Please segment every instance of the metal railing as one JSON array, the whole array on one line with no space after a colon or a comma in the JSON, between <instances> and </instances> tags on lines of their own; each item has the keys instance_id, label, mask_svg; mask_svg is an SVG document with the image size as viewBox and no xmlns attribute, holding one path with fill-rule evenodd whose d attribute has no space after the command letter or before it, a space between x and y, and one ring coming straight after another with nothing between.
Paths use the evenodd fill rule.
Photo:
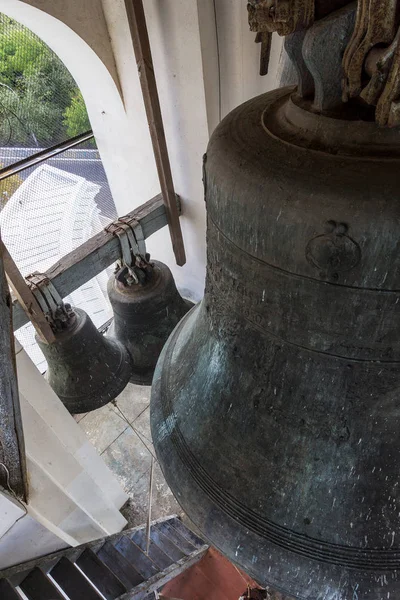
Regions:
<instances>
[{"instance_id":1,"label":"metal railing","mask_svg":"<svg viewBox=\"0 0 400 600\"><path fill-rule=\"evenodd\" d=\"M90 129L89 131L74 137L68 140L41 151L31 156L22 159L9 166L0 169L0 181L16 174L29 167L35 166L49 159L86 141L88 141L94 138L93 132Z\"/></svg>"}]
</instances>

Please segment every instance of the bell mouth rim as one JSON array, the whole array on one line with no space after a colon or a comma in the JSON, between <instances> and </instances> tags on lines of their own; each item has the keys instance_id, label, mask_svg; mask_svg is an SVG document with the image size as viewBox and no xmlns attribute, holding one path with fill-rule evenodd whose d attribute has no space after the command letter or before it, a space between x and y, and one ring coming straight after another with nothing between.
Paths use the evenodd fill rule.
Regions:
<instances>
[{"instance_id":1,"label":"bell mouth rim","mask_svg":"<svg viewBox=\"0 0 400 600\"><path fill-rule=\"evenodd\" d=\"M137 370L133 369L130 379L130 383L146 387L151 387L155 368L154 366L153 368L142 371Z\"/></svg>"},{"instance_id":2,"label":"bell mouth rim","mask_svg":"<svg viewBox=\"0 0 400 600\"><path fill-rule=\"evenodd\" d=\"M76 412L76 407L82 408L84 406L83 412L90 412L109 404L113 399L115 390L119 390L116 395L123 391L130 381L133 363L129 352L122 342L116 339L106 338L107 342L111 342L119 351L119 362L115 371L112 385L108 388L109 396L105 397L99 402L92 402L101 396L101 391L103 390L104 382L100 382L97 387L93 389L90 393L71 395L66 396L55 392L61 401L71 414L81 414Z\"/></svg>"},{"instance_id":3,"label":"bell mouth rim","mask_svg":"<svg viewBox=\"0 0 400 600\"><path fill-rule=\"evenodd\" d=\"M183 437L175 411L166 406L171 388L168 384L169 374L173 372L172 359L175 347L182 330L200 309L200 303L182 319L169 339L160 358L153 383L151 402L151 425L153 441L162 471L179 504L189 517L211 543L263 585L268 585L289 596L304 599L318 596L309 594L310 586L306 589L303 581L300 591L295 582L299 568L310 575L314 574L313 591L330 577L333 591L343 590L342 575L345 568L349 579L346 591L357 584L367 589L375 572L384 573L388 576L396 570L400 559L400 549L362 549L355 545L350 546L321 541L301 534L293 540L293 531L287 528L283 546L281 537L266 536L257 528L257 524L242 521L238 515L226 510L227 495L225 490L212 478L207 481L202 477L201 459L189 450L191 456L184 456L185 450L179 442ZM253 533L252 543L262 550L257 565L251 561L251 551L245 553L241 561L238 557L238 549L241 553L249 543L249 530ZM214 521L218 521L220 535L213 537L207 523L196 509L200 502L202 513L212 515ZM224 543L226 530L235 527L235 545L228 546ZM295 548L299 539L311 548L311 553L304 554ZM279 578L279 572L284 570L285 574L291 569L291 579L286 586L281 583L287 579ZM264 562L263 577L260 581L260 560ZM387 590L397 592L397 581ZM331 560L332 550L339 561ZM374 595L380 584L377 583L372 591ZM220 501L216 501L216 492L223 492L219 495ZM378 596L369 594L365 598L371 599ZM316 563L319 569L316 575ZM393 566L394 557L397 565ZM274 576L274 568L278 574Z\"/></svg>"},{"instance_id":4,"label":"bell mouth rim","mask_svg":"<svg viewBox=\"0 0 400 600\"><path fill-rule=\"evenodd\" d=\"M267 134L282 143L311 152L331 155L337 157L350 157L354 160L369 160L391 162L400 160L399 128L381 128L375 122L338 116L331 116L314 112L305 104L297 101L296 94L292 87L280 90L281 93L270 98L261 115L261 125Z\"/></svg>"},{"instance_id":5,"label":"bell mouth rim","mask_svg":"<svg viewBox=\"0 0 400 600\"><path fill-rule=\"evenodd\" d=\"M170 451L172 447L177 454L181 467L186 469L199 489L217 509L222 510L246 530L251 531L266 541L277 544L275 538L279 534L279 545L297 556L302 556L312 561L321 561L329 565L371 572L380 569L390 572L400 567L400 546L389 548L361 548L355 545L347 545L319 539L293 530L284 525L272 521L245 506L226 489L221 487L203 468L199 459L190 449L179 426L179 422L173 406L173 400L169 390L174 389L170 384L171 373L175 370L170 368L178 338L189 321L197 317L197 313L204 307L204 300L189 311L177 325L164 348L158 364L153 382L155 393L152 393L151 404L154 413L158 413L154 420L162 418L162 436L152 427L153 437L156 448L165 449L167 443Z\"/></svg>"}]
</instances>

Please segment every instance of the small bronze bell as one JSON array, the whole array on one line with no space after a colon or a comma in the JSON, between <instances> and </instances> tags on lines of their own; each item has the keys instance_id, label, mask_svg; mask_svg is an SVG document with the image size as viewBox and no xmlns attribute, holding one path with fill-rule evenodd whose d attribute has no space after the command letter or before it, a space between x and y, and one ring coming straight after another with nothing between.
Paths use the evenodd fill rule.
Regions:
<instances>
[{"instance_id":1,"label":"small bronze bell","mask_svg":"<svg viewBox=\"0 0 400 600\"><path fill-rule=\"evenodd\" d=\"M123 269L111 277L108 283L108 293L114 314L114 320L109 331L110 335L115 337L127 347L133 359L133 369L130 381L142 385L151 385L154 369L161 351L168 337L176 325L192 306L191 302L183 299L178 292L170 269L164 264L154 260L151 264L147 263L146 268L136 271L139 276L139 282L129 285Z\"/></svg>"},{"instance_id":2,"label":"small bronze bell","mask_svg":"<svg viewBox=\"0 0 400 600\"><path fill-rule=\"evenodd\" d=\"M50 385L66 407L73 414L87 412L97 409L114 399L126 386L129 381L132 367L130 355L124 346L118 341L105 337L98 331L88 315L82 309L74 308L70 311L64 328L55 332L56 340L53 344L48 344L36 336L37 341L48 363L46 377Z\"/></svg>"}]
</instances>

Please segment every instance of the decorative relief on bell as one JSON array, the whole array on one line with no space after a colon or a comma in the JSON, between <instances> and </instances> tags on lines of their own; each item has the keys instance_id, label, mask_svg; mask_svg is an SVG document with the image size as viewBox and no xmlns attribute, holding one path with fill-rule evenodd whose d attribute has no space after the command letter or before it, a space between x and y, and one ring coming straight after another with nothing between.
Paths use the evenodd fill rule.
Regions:
<instances>
[{"instance_id":1,"label":"decorative relief on bell","mask_svg":"<svg viewBox=\"0 0 400 600\"><path fill-rule=\"evenodd\" d=\"M351 238L347 235L348 225L344 223L338 223L332 220L325 222L325 233L317 236L308 242L306 249L306 258L310 265L320 270L321 277L328 277L337 280L340 273L349 271L359 263L361 258L361 250L358 244Z\"/></svg>"}]
</instances>

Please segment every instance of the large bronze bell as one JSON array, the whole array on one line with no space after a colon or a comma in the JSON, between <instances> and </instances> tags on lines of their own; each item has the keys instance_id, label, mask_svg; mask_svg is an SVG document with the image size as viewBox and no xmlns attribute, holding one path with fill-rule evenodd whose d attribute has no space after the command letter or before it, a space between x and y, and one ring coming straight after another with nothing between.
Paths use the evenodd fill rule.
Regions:
<instances>
[{"instance_id":1,"label":"large bronze bell","mask_svg":"<svg viewBox=\"0 0 400 600\"><path fill-rule=\"evenodd\" d=\"M375 123L349 111L344 118L320 115L287 87L250 100L229 114L214 132L206 154L205 187L208 216L208 264L205 297L178 325L162 352L154 377L151 404L152 434L156 452L169 486L189 517L215 546L263 585L268 585L292 597L317 600L375 600L400 598L400 188L399 183L400 161L399 129L380 129Z\"/></svg>"},{"instance_id":2,"label":"large bronze bell","mask_svg":"<svg viewBox=\"0 0 400 600\"><path fill-rule=\"evenodd\" d=\"M78 308L73 308L63 329L55 333L56 341L50 344L46 343L36 335L36 339L48 363L46 377L50 385L66 407L73 414L87 412L97 409L114 399L126 386L131 375L132 365L129 353L119 341L107 338L98 331L86 312Z\"/></svg>"},{"instance_id":3,"label":"large bronze bell","mask_svg":"<svg viewBox=\"0 0 400 600\"><path fill-rule=\"evenodd\" d=\"M154 261L147 265L143 281L129 285L126 281L126 277L122 276L118 272L109 279L108 286L108 294L114 313L114 319L108 334L114 337L124 344L132 356L133 366L130 381L142 385L151 385L154 370L159 356L164 344L172 331L181 318L186 314L193 304L181 297L177 289L170 269L164 264L158 261Z\"/></svg>"}]
</instances>

